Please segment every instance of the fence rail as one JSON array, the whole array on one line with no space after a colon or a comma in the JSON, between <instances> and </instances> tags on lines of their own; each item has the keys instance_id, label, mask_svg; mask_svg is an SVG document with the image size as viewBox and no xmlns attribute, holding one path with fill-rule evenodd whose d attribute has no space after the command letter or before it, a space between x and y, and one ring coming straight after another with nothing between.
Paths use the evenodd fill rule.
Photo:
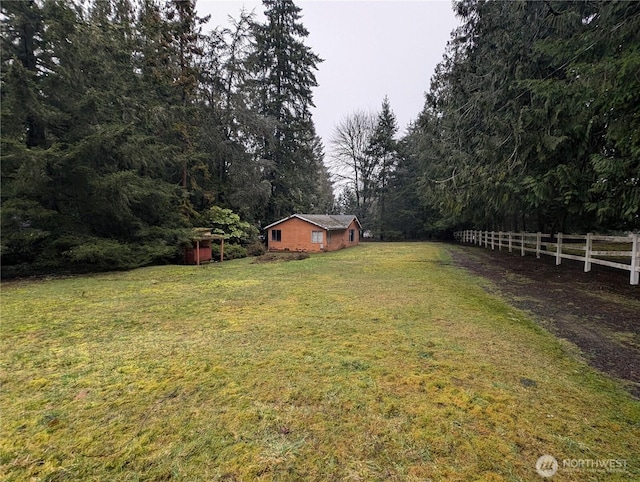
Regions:
<instances>
[{"instance_id":1,"label":"fence rail","mask_svg":"<svg viewBox=\"0 0 640 482\"><path fill-rule=\"evenodd\" d=\"M510 253L518 249L523 257L528 252L535 253L537 258L546 255L554 256L556 265L560 265L563 259L570 259L584 262L584 272L590 272L592 263L630 271L630 285L638 285L640 276L640 235L636 233L631 233L626 236L607 236L590 233L583 235L578 235L558 233L553 234L543 233L465 230L454 232L455 240L464 243L469 243L500 250L507 249Z\"/></svg>"}]
</instances>

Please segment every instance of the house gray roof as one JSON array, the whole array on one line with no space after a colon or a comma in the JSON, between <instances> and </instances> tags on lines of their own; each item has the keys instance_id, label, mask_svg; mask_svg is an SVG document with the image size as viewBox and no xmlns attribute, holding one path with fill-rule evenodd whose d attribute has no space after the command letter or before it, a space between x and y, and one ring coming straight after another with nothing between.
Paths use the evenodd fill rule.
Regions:
<instances>
[{"instance_id":1,"label":"house gray roof","mask_svg":"<svg viewBox=\"0 0 640 482\"><path fill-rule=\"evenodd\" d=\"M329 231L334 230L343 230L347 229L354 219L359 227L361 228L360 222L355 215L328 215L306 214L293 214L293 215L275 222L265 227L264 229L268 229L274 226L292 218L297 218L318 226Z\"/></svg>"}]
</instances>

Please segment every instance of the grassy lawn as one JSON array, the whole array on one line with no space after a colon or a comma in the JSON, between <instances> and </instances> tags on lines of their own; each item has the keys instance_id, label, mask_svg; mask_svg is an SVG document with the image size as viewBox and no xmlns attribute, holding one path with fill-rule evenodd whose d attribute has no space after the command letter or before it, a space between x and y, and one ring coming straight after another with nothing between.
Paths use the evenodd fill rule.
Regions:
<instances>
[{"instance_id":1,"label":"grassy lawn","mask_svg":"<svg viewBox=\"0 0 640 482\"><path fill-rule=\"evenodd\" d=\"M541 481L534 467L539 456L553 454L561 465L553 480L640 480L640 406L614 382L598 374L574 357L572 348L536 326L527 316L482 289L482 281L452 266L441 244L371 244L298 261L257 264L248 259L200 267L167 266L49 281L4 283L2 292L0 479L9 480L93 480L97 481L212 480L358 480ZM564 459L624 460L626 473L561 467Z\"/></svg>"}]
</instances>

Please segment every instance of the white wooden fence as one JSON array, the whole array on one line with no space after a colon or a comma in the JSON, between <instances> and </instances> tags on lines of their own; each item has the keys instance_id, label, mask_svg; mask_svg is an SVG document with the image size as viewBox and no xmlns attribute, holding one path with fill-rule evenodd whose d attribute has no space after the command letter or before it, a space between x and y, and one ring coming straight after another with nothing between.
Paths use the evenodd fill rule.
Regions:
<instances>
[{"instance_id":1,"label":"white wooden fence","mask_svg":"<svg viewBox=\"0 0 640 482\"><path fill-rule=\"evenodd\" d=\"M560 265L563 258L584 261L584 272L590 271L592 264L597 264L630 271L630 284L638 286L640 275L640 235L636 233L631 233L626 236L603 236L590 233L583 235L569 235L561 233L551 234L539 233L466 230L454 232L455 240L464 243L469 243L500 250L506 249L510 252L519 250L522 256L527 252L535 252L537 259L543 254L555 257L556 265Z\"/></svg>"}]
</instances>

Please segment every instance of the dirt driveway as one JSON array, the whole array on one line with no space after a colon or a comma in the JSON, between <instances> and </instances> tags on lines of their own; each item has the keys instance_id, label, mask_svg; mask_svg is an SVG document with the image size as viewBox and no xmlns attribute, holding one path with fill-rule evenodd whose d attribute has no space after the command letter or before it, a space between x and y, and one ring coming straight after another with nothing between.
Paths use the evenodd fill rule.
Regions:
<instances>
[{"instance_id":1,"label":"dirt driveway","mask_svg":"<svg viewBox=\"0 0 640 482\"><path fill-rule=\"evenodd\" d=\"M620 380L635 397L640 398L640 286L630 286L629 281L629 272L595 265L589 273L583 273L583 263L563 259L561 266L555 266L555 257L543 256L538 260L533 254L522 257L518 254L473 246L449 245L448 249L455 264L490 280L512 305L531 313L540 324L558 336L568 340L579 348L583 356L592 366Z\"/></svg>"}]
</instances>

